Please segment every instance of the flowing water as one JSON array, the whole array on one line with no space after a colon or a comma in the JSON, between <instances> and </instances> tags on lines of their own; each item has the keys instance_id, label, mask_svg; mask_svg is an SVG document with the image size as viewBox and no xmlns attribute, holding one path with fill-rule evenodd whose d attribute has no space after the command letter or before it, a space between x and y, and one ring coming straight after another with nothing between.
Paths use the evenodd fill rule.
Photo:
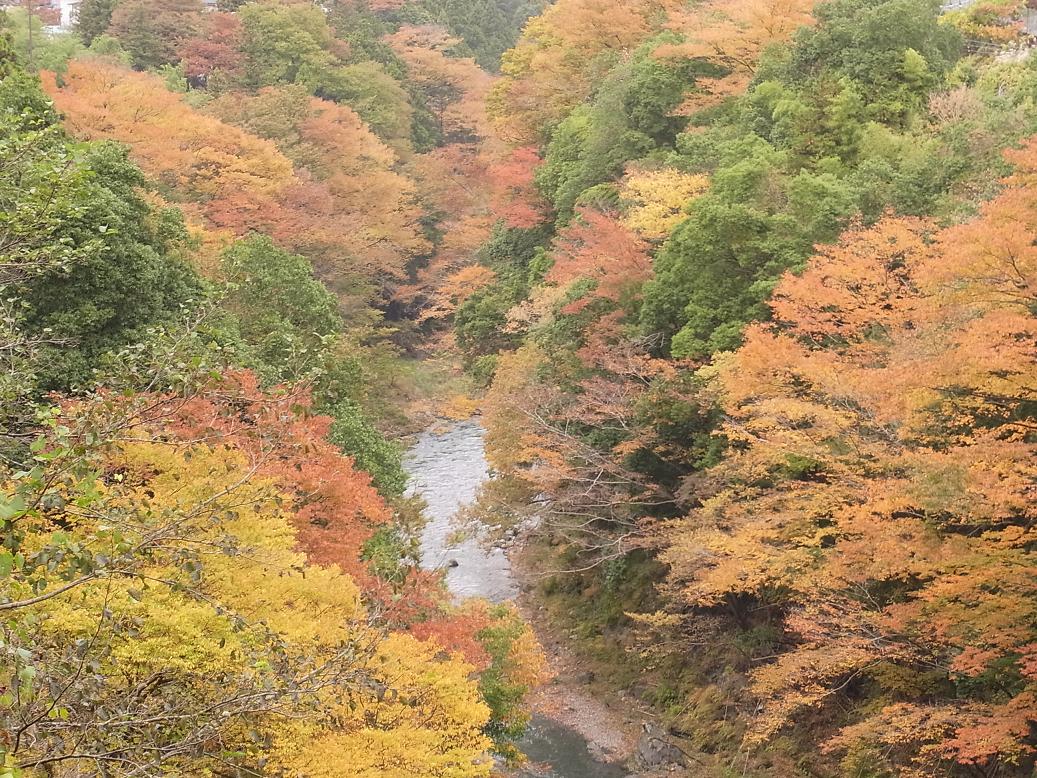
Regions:
<instances>
[{"instance_id":1,"label":"flowing water","mask_svg":"<svg viewBox=\"0 0 1037 778\"><path fill-rule=\"evenodd\" d=\"M500 548L487 548L470 533L458 539L454 519L460 509L471 502L490 475L484 452L483 428L477 421L465 421L431 429L422 434L409 452L405 464L410 477L410 491L423 497L427 504L427 522L421 537L422 565L429 569L445 569L447 586L456 598L481 597L497 603L513 599L520 591L505 553ZM530 759L529 766L520 775L541 778L618 778L626 774L621 768L600 763L592 757L586 740L578 733L550 719L535 715L520 748Z\"/></svg>"}]
</instances>

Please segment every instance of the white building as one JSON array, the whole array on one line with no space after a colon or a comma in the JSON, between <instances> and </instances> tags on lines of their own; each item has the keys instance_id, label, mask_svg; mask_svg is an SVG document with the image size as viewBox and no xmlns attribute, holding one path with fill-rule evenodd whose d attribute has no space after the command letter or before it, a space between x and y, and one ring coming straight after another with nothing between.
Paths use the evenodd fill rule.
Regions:
<instances>
[{"instance_id":1,"label":"white building","mask_svg":"<svg viewBox=\"0 0 1037 778\"><path fill-rule=\"evenodd\" d=\"M59 0L60 12L60 18L59 27L64 31L70 30L74 26L78 16L78 11L81 0Z\"/></svg>"}]
</instances>

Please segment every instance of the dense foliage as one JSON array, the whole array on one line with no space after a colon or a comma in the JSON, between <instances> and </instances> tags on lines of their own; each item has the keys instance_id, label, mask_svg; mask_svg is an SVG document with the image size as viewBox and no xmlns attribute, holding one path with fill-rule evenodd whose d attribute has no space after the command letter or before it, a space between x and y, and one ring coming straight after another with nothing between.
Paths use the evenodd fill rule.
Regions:
<instances>
[{"instance_id":1,"label":"dense foliage","mask_svg":"<svg viewBox=\"0 0 1037 778\"><path fill-rule=\"evenodd\" d=\"M545 539L540 562L562 572L541 586L542 595L582 637L587 656L608 662L716 768L776 775L1030 775L1037 747L1033 670L1033 390L1032 135L1037 128L1037 67L1027 53L979 46L978 39L1017 46L1024 12L1021 3L983 4L947 16L928 0L714 0L695 4L560 0L527 26L489 100L502 137L539 150L521 171L511 167L512 192L542 216L519 223L501 207L501 225L478 259L495 280L464 299L455 318L456 336L474 374L493 378L486 404L491 459L509 485L490 513L537 512Z\"/></svg>"},{"instance_id":2,"label":"dense foliage","mask_svg":"<svg viewBox=\"0 0 1037 778\"><path fill-rule=\"evenodd\" d=\"M526 721L522 697L541 675L541 653L527 624L509 606L453 605L439 575L418 568L414 532L420 506L408 497L396 432L404 399L393 390L410 334L384 316L401 287L426 295L418 273L444 246L437 172L452 159L480 153L482 139L466 105L490 78L447 34L408 26L393 12L353 5L329 10L307 3L231 3L206 13L198 0L84 0L74 33L46 33L35 3L16 10L0 24L0 275L3 378L0 382L0 609L4 614L0 647L0 773L25 776L266 774L396 776L489 776L493 751L510 755ZM512 40L498 17L481 34L456 21L491 58ZM469 240L479 242L490 227L480 221Z\"/></svg>"},{"instance_id":3,"label":"dense foliage","mask_svg":"<svg viewBox=\"0 0 1037 778\"><path fill-rule=\"evenodd\" d=\"M76 31L56 33L31 1L4 17L0 42L0 522L0 752L5 776L139 775L476 776L492 773L491 750L510 757L529 717L522 700L544 670L532 631L512 606L450 602L440 578L416 565L415 515L397 445L407 354L455 354L484 394L487 452L497 476L475 506L489 521L531 523L538 596L586 658L660 715L695 768L714 775L1023 778L1037 765L1037 565L1034 561L1037 325L1037 66L1021 0L980 0L946 13L935 0L231 0L82 0Z\"/></svg>"}]
</instances>

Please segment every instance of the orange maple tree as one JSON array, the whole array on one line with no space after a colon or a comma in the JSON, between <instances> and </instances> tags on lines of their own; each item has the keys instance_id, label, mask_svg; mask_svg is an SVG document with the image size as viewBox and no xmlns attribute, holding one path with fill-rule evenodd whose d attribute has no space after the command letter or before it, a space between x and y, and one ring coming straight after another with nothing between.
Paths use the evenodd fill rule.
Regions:
<instances>
[{"instance_id":1,"label":"orange maple tree","mask_svg":"<svg viewBox=\"0 0 1037 778\"><path fill-rule=\"evenodd\" d=\"M887 216L872 228L852 230L836 245L822 249L800 276L788 275L774 292L774 323L750 327L743 347L708 369L727 420L722 430L732 446L724 462L712 471L699 508L669 534L664 554L678 602L696 609L762 609L784 614L785 637L775 655L752 672L752 687L762 702L748 740L759 741L817 710L832 710L866 689L871 701L824 746L854 766L861 757L903 776L941 774L960 764L988 771L1034 758L1037 717L1037 560L1033 557L1037 477L1033 409L1037 396L1037 186L1037 144L1010 154L1017 170L974 222L939 232L930 221Z\"/></svg>"},{"instance_id":2,"label":"orange maple tree","mask_svg":"<svg viewBox=\"0 0 1037 778\"><path fill-rule=\"evenodd\" d=\"M159 78L98 61L72 61L60 87L51 75L45 85L77 136L115 140L129 144L134 160L159 184L165 194L189 213L204 217L212 227L242 235L255 231L269 234L289 251L305 254L324 277L333 279L342 295L370 295L372 286L389 285L402 277L411 258L429 249L419 225L421 214L413 184L393 170L397 160L348 107L312 98L293 88L267 90L257 96L231 95L217 101L211 110L246 129L195 110L179 95L169 92ZM246 116L268 138L252 134Z\"/></svg>"},{"instance_id":3,"label":"orange maple tree","mask_svg":"<svg viewBox=\"0 0 1037 778\"><path fill-rule=\"evenodd\" d=\"M672 0L560 0L528 23L516 47L505 54L502 65L503 77L495 87L489 105L501 133L510 140L527 144L542 140L547 132L590 95L602 61L612 55L630 51L656 30L656 18L678 4Z\"/></svg>"},{"instance_id":4,"label":"orange maple tree","mask_svg":"<svg viewBox=\"0 0 1037 778\"><path fill-rule=\"evenodd\" d=\"M661 46L655 53L661 58L684 57L707 60L722 69L724 75L698 78L695 91L688 97L686 109L691 110L706 107L743 92L752 79L763 51L772 44L789 41L796 29L813 23L811 14L816 0L710 0L704 3L689 5L673 13L667 26L681 33L683 42Z\"/></svg>"}]
</instances>

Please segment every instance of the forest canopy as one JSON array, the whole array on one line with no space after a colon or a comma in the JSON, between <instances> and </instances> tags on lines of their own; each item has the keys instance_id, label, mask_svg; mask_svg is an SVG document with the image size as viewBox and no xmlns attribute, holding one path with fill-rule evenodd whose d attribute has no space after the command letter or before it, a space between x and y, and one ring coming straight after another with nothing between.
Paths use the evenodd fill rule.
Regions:
<instances>
[{"instance_id":1,"label":"forest canopy","mask_svg":"<svg viewBox=\"0 0 1037 778\"><path fill-rule=\"evenodd\" d=\"M0 693L0 775L23 778L150 775L468 778L518 766L532 692L563 654L580 668L581 690L652 722L641 744L665 743L677 775L1027 778L1037 769L1037 80L1033 9L1020 0L623 0L82 0L71 22L46 0L12 0L0 18ZM492 477L462 517L505 544L524 585L523 606L461 600L419 557L424 510L403 464L408 435L478 411ZM565 677L532 703L562 709L573 685Z\"/></svg>"}]
</instances>

